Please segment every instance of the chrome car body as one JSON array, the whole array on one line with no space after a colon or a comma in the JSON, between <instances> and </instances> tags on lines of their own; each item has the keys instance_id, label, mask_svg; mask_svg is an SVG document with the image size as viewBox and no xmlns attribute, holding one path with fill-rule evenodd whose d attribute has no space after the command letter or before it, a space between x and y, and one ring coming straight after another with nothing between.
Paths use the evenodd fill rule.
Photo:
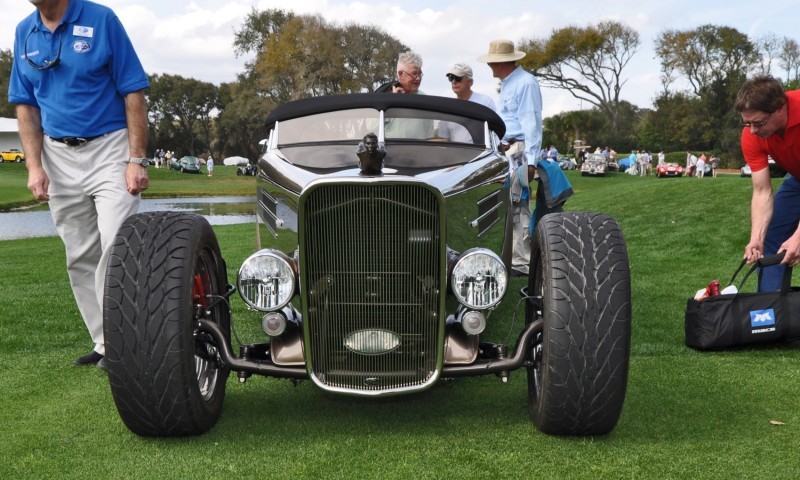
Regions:
<instances>
[{"instance_id":1,"label":"chrome car body","mask_svg":"<svg viewBox=\"0 0 800 480\"><path fill-rule=\"evenodd\" d=\"M442 379L493 374L507 383L511 371L523 369L527 372L528 406L533 423L543 432L560 435L604 435L613 429L621 413L627 384L631 324L630 273L626 245L615 219L599 213L564 212L554 208L538 220L531 239L530 274L515 285L524 298L509 295L514 208L507 182L509 162L497 149L506 127L494 111L476 103L439 97L380 93L321 97L281 104L267 119L268 137L256 173L257 220L255 250L239 267L235 286L227 284L227 267L212 228L202 216L180 212L148 212L132 215L122 225L111 248L104 311L104 327L110 384L120 416L130 429L140 435L195 435L209 430L220 416L229 372L243 382L253 374L312 382L325 391L368 397L403 394L428 389ZM568 182L562 171L547 165L539 168L540 185ZM231 302L236 291L248 308L233 325ZM256 343L242 343L234 332L259 330ZM537 190L537 196L552 196L552 190ZM503 343L489 342L497 334Z\"/></svg>"},{"instance_id":2,"label":"chrome car body","mask_svg":"<svg viewBox=\"0 0 800 480\"><path fill-rule=\"evenodd\" d=\"M493 252L510 268L510 234L507 230L508 192L504 185L509 163L496 149L505 127L492 111L470 103L439 98L387 95L356 95L310 99L279 107L268 119L269 139L259 165L257 196L260 248L276 249L292 259L299 274L298 294L284 310L284 316L296 320L290 328L271 339L271 356L276 365L307 368L310 378L325 390L364 395L394 394L427 388L437 381L445 367L472 363L478 356L478 336L467 336L459 324L468 310L448 292L448 276L459 256L478 247ZM347 357L347 336L361 331L376 337L391 332L403 339L405 353L393 355L393 364L371 365L374 355L357 358L357 349L350 348L351 359L337 364L336 357ZM363 136L375 132L387 152L380 175L368 175L360 169L356 149ZM454 142L437 135L442 122L449 122L448 131L466 131L471 141ZM342 331L326 332L333 317L338 318ZM394 124L406 124L395 133Z\"/></svg>"}]
</instances>

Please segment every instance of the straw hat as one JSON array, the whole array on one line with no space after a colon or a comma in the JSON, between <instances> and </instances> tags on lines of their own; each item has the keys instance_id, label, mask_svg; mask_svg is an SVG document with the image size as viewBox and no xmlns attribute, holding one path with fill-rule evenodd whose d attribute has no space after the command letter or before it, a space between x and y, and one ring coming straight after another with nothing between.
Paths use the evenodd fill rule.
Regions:
<instances>
[{"instance_id":1,"label":"straw hat","mask_svg":"<svg viewBox=\"0 0 800 480\"><path fill-rule=\"evenodd\" d=\"M490 44L488 53L477 58L478 61L486 63L495 63L516 61L525 57L527 53L515 50L514 43L510 40L501 39L499 40L493 40Z\"/></svg>"}]
</instances>

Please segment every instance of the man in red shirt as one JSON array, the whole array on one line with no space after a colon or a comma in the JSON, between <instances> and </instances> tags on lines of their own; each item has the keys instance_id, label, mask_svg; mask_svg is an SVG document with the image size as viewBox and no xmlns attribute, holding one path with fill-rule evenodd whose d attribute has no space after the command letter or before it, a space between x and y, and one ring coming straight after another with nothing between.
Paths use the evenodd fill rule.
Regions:
<instances>
[{"instance_id":1,"label":"man in red shirt","mask_svg":"<svg viewBox=\"0 0 800 480\"><path fill-rule=\"evenodd\" d=\"M786 265L795 266L800 262L800 198L800 153L800 91L784 92L781 83L769 76L762 76L747 81L741 88L736 98L735 109L741 116L742 127L741 146L744 157L752 171L753 191L751 205L751 233L749 242L745 248L744 256L750 265L762 256L775 254L782 251L786 252L781 266L764 268L760 291L779 290ZM768 156L789 173L774 196L768 165Z\"/></svg>"}]
</instances>

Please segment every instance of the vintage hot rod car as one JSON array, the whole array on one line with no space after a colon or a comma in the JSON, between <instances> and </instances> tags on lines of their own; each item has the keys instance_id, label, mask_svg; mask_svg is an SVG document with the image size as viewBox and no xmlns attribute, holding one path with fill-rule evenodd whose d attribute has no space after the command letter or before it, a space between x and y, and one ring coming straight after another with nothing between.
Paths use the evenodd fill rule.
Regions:
<instances>
[{"instance_id":1,"label":"vintage hot rod car","mask_svg":"<svg viewBox=\"0 0 800 480\"><path fill-rule=\"evenodd\" d=\"M299 100L279 106L267 119L268 137L257 174L257 223L253 254L241 264L232 286L214 232L203 217L185 213L151 212L129 216L114 239L107 272L104 304L106 355L112 394L122 420L134 433L147 436L190 435L207 432L219 418L230 371L242 382L253 374L310 382L327 391L365 397L408 394L432 387L444 379L493 374L505 382L513 370L525 369L531 419L541 431L558 435L603 435L615 428L624 404L630 351L631 295L629 261L622 233L615 219L599 213L553 213L540 219L533 235L529 278L509 279L512 238L510 197L506 179L510 164L497 150L506 126L492 110L471 102L423 95L355 94ZM231 303L236 291L250 309L236 322L250 322L263 332L263 342L233 345ZM514 345L485 340L489 322L499 331L517 338ZM493 315L523 301L519 314Z\"/></svg>"}]
</instances>

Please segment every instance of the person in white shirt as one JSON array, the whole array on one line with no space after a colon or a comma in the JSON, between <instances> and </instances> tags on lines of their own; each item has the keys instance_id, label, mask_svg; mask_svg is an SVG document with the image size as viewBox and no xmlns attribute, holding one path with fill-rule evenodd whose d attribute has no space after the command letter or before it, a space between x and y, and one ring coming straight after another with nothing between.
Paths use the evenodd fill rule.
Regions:
<instances>
[{"instance_id":1,"label":"person in white shirt","mask_svg":"<svg viewBox=\"0 0 800 480\"><path fill-rule=\"evenodd\" d=\"M494 101L488 96L472 91L473 79L473 71L471 67L464 63L456 63L451 67L446 75L447 80L451 83L451 87L457 98L478 103L496 111L496 107ZM461 125L451 122L443 121L439 123L439 136L454 142L470 143L474 143L474 140L466 129Z\"/></svg>"}]
</instances>

